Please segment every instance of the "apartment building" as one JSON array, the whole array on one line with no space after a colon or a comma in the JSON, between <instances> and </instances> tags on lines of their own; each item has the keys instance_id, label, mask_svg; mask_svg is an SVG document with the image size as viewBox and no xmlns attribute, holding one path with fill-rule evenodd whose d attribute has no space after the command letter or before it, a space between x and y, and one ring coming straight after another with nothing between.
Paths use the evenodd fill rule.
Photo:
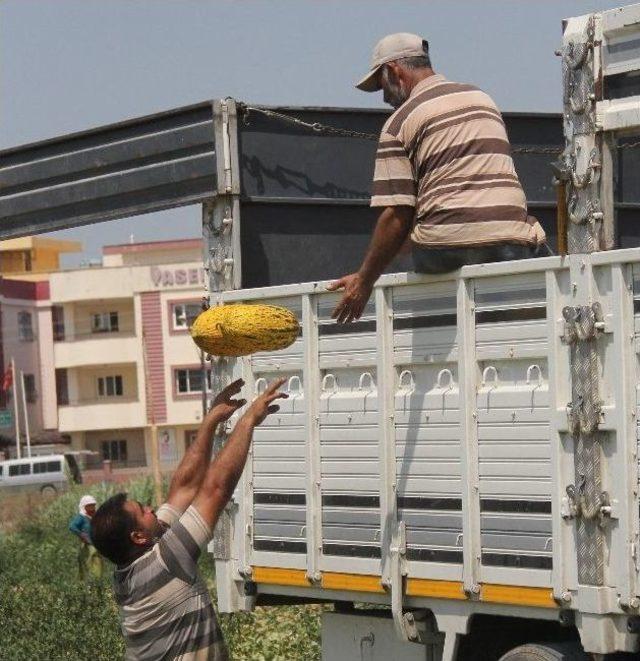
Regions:
<instances>
[{"instance_id":1,"label":"apartment building","mask_svg":"<svg viewBox=\"0 0 640 661\"><path fill-rule=\"evenodd\" d=\"M42 281L48 273L60 270L60 255L72 252L82 252L82 243L75 241L68 241L37 236L28 236L0 241L0 272L4 278L16 279L32 281Z\"/></svg>"},{"instance_id":2,"label":"apartment building","mask_svg":"<svg viewBox=\"0 0 640 661\"><path fill-rule=\"evenodd\" d=\"M16 397L18 406L18 415L21 445L27 445L27 421L29 437L34 443L55 442L59 437L57 433L57 404L55 394L52 321L48 281L23 281L3 278L0 282L0 373L4 375L10 367L12 359L15 365L16 382L6 389L0 389L0 436L7 440L16 438ZM24 398L21 390L24 381Z\"/></svg>"},{"instance_id":3,"label":"apartment building","mask_svg":"<svg viewBox=\"0 0 640 661\"><path fill-rule=\"evenodd\" d=\"M200 352L189 336L188 327L200 311L204 289L201 239L180 240L105 246L101 266L49 273L46 283L13 282L12 299L2 299L4 363L9 360L7 337L19 338L19 323L26 325L26 316L19 317L20 312L30 312L33 336L38 338L29 362L21 357L20 361L33 367L37 396L30 413L43 429L53 430L69 441L73 449L94 451L96 460L110 459L115 467L145 467L149 461L150 425L155 422L159 429L161 463L168 467L176 462L193 439L203 412L203 391L210 384L204 383ZM28 287L32 288L31 298L21 299L16 297Z\"/></svg>"},{"instance_id":4,"label":"apartment building","mask_svg":"<svg viewBox=\"0 0 640 661\"><path fill-rule=\"evenodd\" d=\"M21 444L25 447L30 439L34 443L53 443L62 440L57 430L57 408L54 376L51 313L48 277L50 272L60 270L61 254L81 251L82 243L42 237L21 237L0 242L0 373L4 375L14 361L17 381L5 390L0 388L0 440L4 449L15 448L17 418ZM21 390L24 381L24 398ZM16 399L18 413L16 417Z\"/></svg>"}]
</instances>

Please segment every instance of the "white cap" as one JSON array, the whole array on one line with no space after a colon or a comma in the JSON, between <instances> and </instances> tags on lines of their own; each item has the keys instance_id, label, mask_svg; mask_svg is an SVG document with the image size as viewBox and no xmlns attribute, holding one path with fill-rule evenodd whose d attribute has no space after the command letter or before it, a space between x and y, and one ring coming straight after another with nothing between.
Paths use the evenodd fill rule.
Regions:
<instances>
[{"instance_id":1,"label":"white cap","mask_svg":"<svg viewBox=\"0 0 640 661\"><path fill-rule=\"evenodd\" d=\"M407 33L395 33L384 37L377 43L373 50L370 72L355 85L361 91L373 92L381 89L377 75L380 68L386 63L403 58L424 56L428 51L428 42L418 35Z\"/></svg>"}]
</instances>

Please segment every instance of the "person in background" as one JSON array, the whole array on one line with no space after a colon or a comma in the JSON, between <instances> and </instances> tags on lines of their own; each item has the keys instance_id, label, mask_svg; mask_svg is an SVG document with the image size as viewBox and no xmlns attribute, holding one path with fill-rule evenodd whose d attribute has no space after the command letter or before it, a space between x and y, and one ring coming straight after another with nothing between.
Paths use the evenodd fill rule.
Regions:
<instances>
[{"instance_id":1,"label":"person in background","mask_svg":"<svg viewBox=\"0 0 640 661\"><path fill-rule=\"evenodd\" d=\"M69 526L69 530L78 537L81 543L78 555L79 576L82 581L86 580L90 574L98 578L102 576L102 560L92 543L91 534L91 520L96 511L97 501L92 495L85 495L80 499L78 512L71 520Z\"/></svg>"}]
</instances>

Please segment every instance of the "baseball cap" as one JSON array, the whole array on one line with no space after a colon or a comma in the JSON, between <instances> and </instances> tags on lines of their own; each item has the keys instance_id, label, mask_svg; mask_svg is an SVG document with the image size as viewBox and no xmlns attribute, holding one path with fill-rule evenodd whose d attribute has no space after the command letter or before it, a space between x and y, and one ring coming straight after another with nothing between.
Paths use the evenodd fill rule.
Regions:
<instances>
[{"instance_id":1,"label":"baseball cap","mask_svg":"<svg viewBox=\"0 0 640 661\"><path fill-rule=\"evenodd\" d=\"M379 70L385 63L399 59L409 57L424 56L428 49L428 42L421 37L411 33L396 33L385 36L374 46L371 62L371 68L368 74L357 83L356 87L363 91L372 92L380 90L377 74Z\"/></svg>"}]
</instances>

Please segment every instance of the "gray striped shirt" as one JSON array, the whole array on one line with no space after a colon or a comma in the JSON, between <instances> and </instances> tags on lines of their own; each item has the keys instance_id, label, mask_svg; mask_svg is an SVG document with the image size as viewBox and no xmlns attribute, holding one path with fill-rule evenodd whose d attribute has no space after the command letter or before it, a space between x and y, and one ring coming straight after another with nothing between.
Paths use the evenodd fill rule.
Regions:
<instances>
[{"instance_id":1,"label":"gray striped shirt","mask_svg":"<svg viewBox=\"0 0 640 661\"><path fill-rule=\"evenodd\" d=\"M392 114L382 129L376 160L371 202L373 207L410 206L415 208L415 223L411 238L414 245L427 248L451 247L470 247L505 244L538 245L545 240L544 231L537 221L528 215L526 199L515 169L505 126L499 110L489 96L473 86L451 82L437 74L424 79L414 87L408 100Z\"/></svg>"},{"instance_id":2,"label":"gray striped shirt","mask_svg":"<svg viewBox=\"0 0 640 661\"><path fill-rule=\"evenodd\" d=\"M197 561L201 551L211 538L212 532L195 508L190 507L183 515L165 503L157 511L158 520L170 527L149 551L129 565L114 572L114 588L116 601L119 607L122 629L126 644L126 661L172 660L189 661L227 661L228 655L206 585L197 572Z\"/></svg>"}]
</instances>

